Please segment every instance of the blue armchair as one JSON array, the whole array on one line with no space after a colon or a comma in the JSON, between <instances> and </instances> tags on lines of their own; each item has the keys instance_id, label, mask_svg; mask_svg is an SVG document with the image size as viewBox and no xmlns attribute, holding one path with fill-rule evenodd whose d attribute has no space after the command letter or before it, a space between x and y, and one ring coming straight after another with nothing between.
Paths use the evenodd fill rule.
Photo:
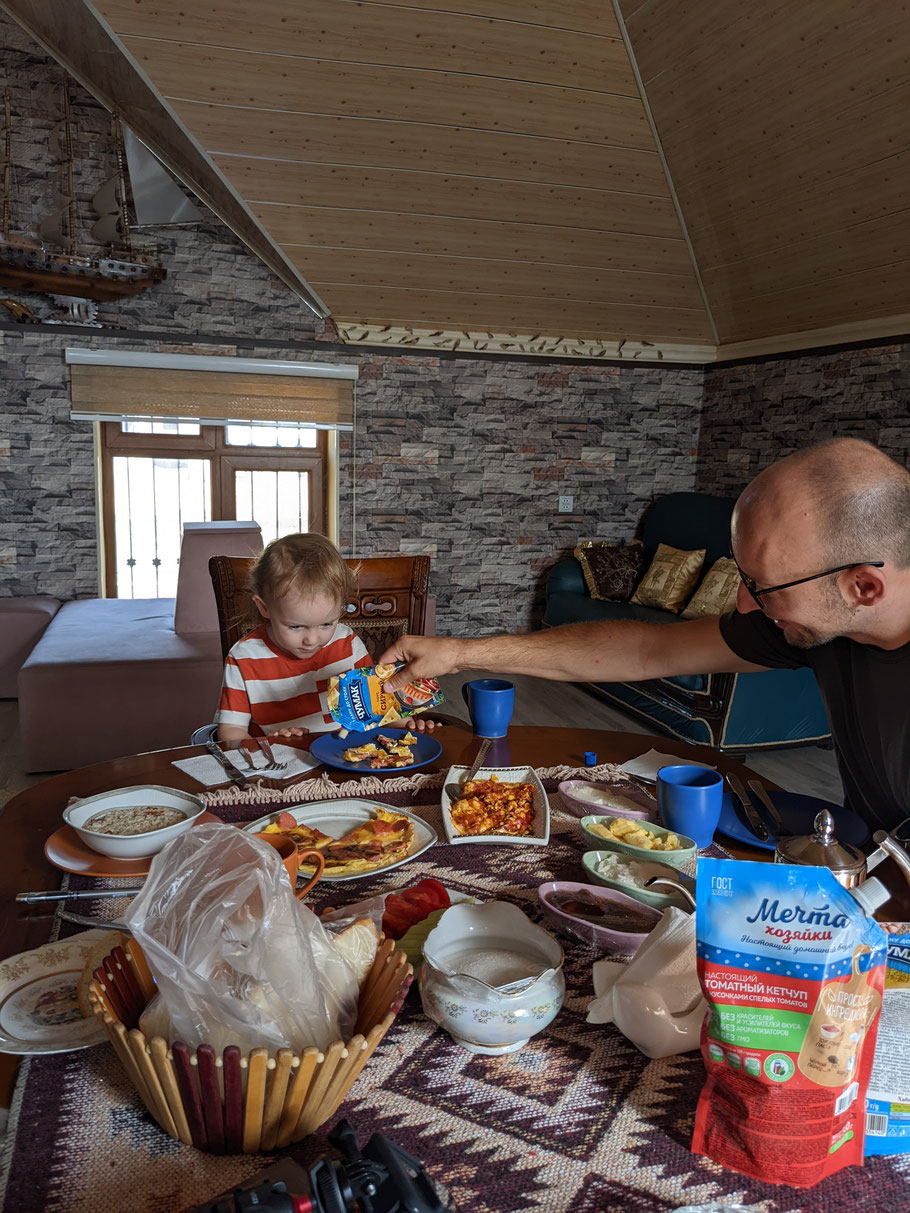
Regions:
<instances>
[{"instance_id":1,"label":"blue armchair","mask_svg":"<svg viewBox=\"0 0 910 1213\"><path fill-rule=\"evenodd\" d=\"M831 734L814 674L804 669L731 674L692 675L630 683L585 683L607 700L670 736L727 750L741 752L826 742ZM706 549L703 573L720 557L730 555L730 519L735 500L696 493L672 493L654 502L643 520L641 535L648 563L660 542L682 550ZM610 602L591 599L579 562L574 557L557 563L548 575L544 627L573 622L606 619L634 619L673 625L679 618L668 612L624 602Z\"/></svg>"}]
</instances>

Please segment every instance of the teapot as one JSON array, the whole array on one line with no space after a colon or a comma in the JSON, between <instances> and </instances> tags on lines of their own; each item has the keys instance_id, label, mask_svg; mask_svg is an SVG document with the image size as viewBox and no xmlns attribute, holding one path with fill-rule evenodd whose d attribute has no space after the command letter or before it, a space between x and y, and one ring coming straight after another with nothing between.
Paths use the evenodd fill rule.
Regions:
<instances>
[{"instance_id":1,"label":"teapot","mask_svg":"<svg viewBox=\"0 0 910 1213\"><path fill-rule=\"evenodd\" d=\"M511 903L494 901L480 904L459 903L446 910L426 939L419 985L425 1015L447 1030L456 1042L471 1052L489 1055L507 1054L523 1048L533 1036L546 1028L560 1010L565 996L562 949L555 939Z\"/></svg>"},{"instance_id":2,"label":"teapot","mask_svg":"<svg viewBox=\"0 0 910 1213\"><path fill-rule=\"evenodd\" d=\"M887 858L893 858L910 886L910 818L905 819L889 833L878 831L872 835L877 848L868 858L855 846L839 842L835 835L833 815L825 808L814 819L812 836L779 837L774 857L775 862L800 865L822 866L829 869L841 885L847 888L869 914L891 898L893 892L876 878L869 878L868 874Z\"/></svg>"}]
</instances>

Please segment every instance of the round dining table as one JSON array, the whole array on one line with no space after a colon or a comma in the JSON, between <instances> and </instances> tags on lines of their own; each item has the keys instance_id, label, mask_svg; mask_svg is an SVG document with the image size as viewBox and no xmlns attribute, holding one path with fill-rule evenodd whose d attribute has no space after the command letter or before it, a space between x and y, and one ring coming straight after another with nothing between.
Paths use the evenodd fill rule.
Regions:
<instances>
[{"instance_id":1,"label":"round dining table","mask_svg":"<svg viewBox=\"0 0 910 1213\"><path fill-rule=\"evenodd\" d=\"M587 1025L585 1015L594 955L580 945L566 945L567 1001L558 1018L521 1052L501 1058L482 1058L457 1046L422 1014L417 993L405 1000L383 1051L372 1061L369 1075L340 1110L362 1127L388 1133L423 1162L431 1175L458 1188L460 1207L498 1213L534 1206L544 1213L611 1208L675 1208L703 1190L722 1203L769 1201L781 1191L724 1170L691 1153L688 1123L704 1073L697 1052L651 1061L613 1028ZM70 1186L57 1203L16 1205L22 1208L118 1207L123 1175L108 1158L129 1166L137 1212L161 1208L157 1194L170 1188L181 1196L167 1207L186 1208L252 1175L262 1165L255 1155L212 1155L170 1142L139 1106L114 1056L102 1048L27 1060L13 1099L6 1190L9 1206L54 1164ZM2 810L5 861L0 867L1 958L46 944L59 917L48 905L16 903L16 892L59 888L64 875L44 857L45 842L61 825L61 812L71 799L138 784L157 784L199 793L202 787L172 762L205 754L200 746L140 754L54 775L13 797ZM552 787L561 771L585 767L585 755L593 751L599 763L623 763L652 749L748 777L749 769L712 749L646 735L577 728L513 726L484 762L494 767L533 766ZM574 879L582 847L573 830L558 830L547 848L446 847L442 842L430 868L418 857L414 868L464 892L482 889L494 897L501 879L504 898L531 912L538 884L549 879ZM906 1207L907 1182L886 1160L877 1159L825 1181L809 1194L786 1188L787 1207L822 1213L830 1198L855 1203L882 1198L877 1207ZM452 765L472 762L481 742L466 725L448 724L436 733L442 753L418 772L444 774ZM320 766L297 781L269 783L285 806L325 797L325 785L306 787L314 778L347 785L340 796L351 795L351 771ZM770 860L773 852L723 838L723 848L736 858ZM325 1149L318 1132L303 1143L294 1158L308 1166ZM438 780L413 788L429 818ZM411 772L370 772L369 795L380 797L374 776L392 781ZM0 1088L11 1079L17 1058L0 1058ZM208 799L231 805L234 790L220 784ZM91 1126L75 1137L66 1115L74 1107L77 1126ZM389 800L410 795L389 783ZM384 890L378 885L358 892L365 897ZM567 1204L567 1190L579 1198Z\"/></svg>"},{"instance_id":2,"label":"round dining table","mask_svg":"<svg viewBox=\"0 0 910 1213\"><path fill-rule=\"evenodd\" d=\"M62 875L44 856L45 840L62 824L62 811L71 800L122 787L151 784L200 793L200 783L172 764L176 760L205 754L204 746L191 746L123 757L53 775L13 797L4 807L0 819L6 861L0 867L0 959L47 943L52 917L47 910L15 902L17 892L55 889ZM744 765L710 748L662 737L613 731L546 726L511 726L506 737L495 742L495 766L528 765L538 768L560 766L585 767L585 753L595 753L599 762L625 762L652 748L739 774L744 780L752 774ZM471 763L481 742L466 725L448 724L433 732L443 751L424 771L445 771L454 764ZM737 858L769 859L771 852L727 839L724 847ZM326 772L333 783L349 780L353 773L320 767L299 779L299 785Z\"/></svg>"}]
</instances>

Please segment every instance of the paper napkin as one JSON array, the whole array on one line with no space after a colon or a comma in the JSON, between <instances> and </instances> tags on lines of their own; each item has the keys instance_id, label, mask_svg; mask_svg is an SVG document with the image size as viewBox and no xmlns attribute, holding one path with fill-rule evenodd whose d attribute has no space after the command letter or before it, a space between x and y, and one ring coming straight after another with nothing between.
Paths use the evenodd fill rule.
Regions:
<instances>
[{"instance_id":1,"label":"paper napkin","mask_svg":"<svg viewBox=\"0 0 910 1213\"><path fill-rule=\"evenodd\" d=\"M268 780L285 781L299 776L319 766L319 762L306 752L293 747L273 743L271 747L276 760L287 764L283 771L261 771L262 777ZM230 782L223 768L213 756L207 755L174 761L172 764L206 787L219 786ZM235 751L224 749L225 757L242 775L252 780L258 779L258 775L248 767L244 760L237 757ZM262 769L267 763L265 755L259 750L250 753L255 766Z\"/></svg>"},{"instance_id":2,"label":"paper napkin","mask_svg":"<svg viewBox=\"0 0 910 1213\"><path fill-rule=\"evenodd\" d=\"M690 765L715 769L709 764L658 752L653 749L638 757L627 761L621 765L621 769L631 776L635 776L656 783L657 773L661 767L671 765Z\"/></svg>"}]
</instances>

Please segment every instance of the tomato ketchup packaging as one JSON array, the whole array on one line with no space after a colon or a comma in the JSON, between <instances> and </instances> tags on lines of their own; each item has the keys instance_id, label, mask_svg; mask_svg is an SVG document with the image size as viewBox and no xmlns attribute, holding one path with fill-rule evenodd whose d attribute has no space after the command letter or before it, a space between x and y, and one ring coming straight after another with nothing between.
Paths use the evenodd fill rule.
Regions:
<instances>
[{"instance_id":1,"label":"tomato ketchup packaging","mask_svg":"<svg viewBox=\"0 0 910 1213\"><path fill-rule=\"evenodd\" d=\"M838 1169L863 1162L866 1093L872 1066L884 984L887 936L826 868L702 858L697 871L696 946L698 975L709 1006L700 1041L708 1077L698 1102L692 1149L725 1166L762 1181L808 1188Z\"/></svg>"}]
</instances>

